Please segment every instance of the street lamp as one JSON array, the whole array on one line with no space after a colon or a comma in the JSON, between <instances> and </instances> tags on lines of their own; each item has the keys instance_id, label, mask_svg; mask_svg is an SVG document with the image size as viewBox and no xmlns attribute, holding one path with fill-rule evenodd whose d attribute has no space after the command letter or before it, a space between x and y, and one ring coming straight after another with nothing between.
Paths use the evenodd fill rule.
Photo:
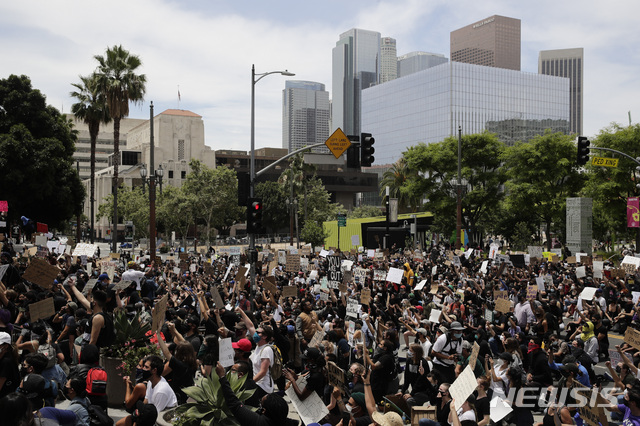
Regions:
<instances>
[{"instance_id":1,"label":"street lamp","mask_svg":"<svg viewBox=\"0 0 640 426\"><path fill-rule=\"evenodd\" d=\"M255 175L256 171L255 170L255 85L263 78L271 74L280 74L284 76L295 76L295 74L287 71L274 71L256 74L255 69L255 65L252 65L251 74L251 112L250 135L250 197L254 198ZM250 292L252 297L253 295L256 285L255 278L255 263L257 259L257 255L255 253L255 234L250 232L249 237L250 278Z\"/></svg>"},{"instance_id":2,"label":"street lamp","mask_svg":"<svg viewBox=\"0 0 640 426\"><path fill-rule=\"evenodd\" d=\"M154 128L153 121L154 117L153 108L153 102L151 102L150 109L150 145L149 168L154 174L148 177L147 176L148 172L147 171L146 165L143 164L140 170L140 175L142 179L143 194L145 191L145 186L149 185L149 204L150 208L149 223L150 230L149 228L150 251L151 261L155 260L156 252L156 214L155 210L156 192L156 185L160 186L160 192L162 192L162 180L164 172L161 164L157 170L154 170L154 153L155 149L154 142Z\"/></svg>"},{"instance_id":3,"label":"street lamp","mask_svg":"<svg viewBox=\"0 0 640 426\"><path fill-rule=\"evenodd\" d=\"M461 170L461 158L462 144L461 135L462 129L459 125L458 134L458 153L457 176L457 198L456 233L455 243L456 249L460 249L461 245L462 217L462 193Z\"/></svg>"}]
</instances>

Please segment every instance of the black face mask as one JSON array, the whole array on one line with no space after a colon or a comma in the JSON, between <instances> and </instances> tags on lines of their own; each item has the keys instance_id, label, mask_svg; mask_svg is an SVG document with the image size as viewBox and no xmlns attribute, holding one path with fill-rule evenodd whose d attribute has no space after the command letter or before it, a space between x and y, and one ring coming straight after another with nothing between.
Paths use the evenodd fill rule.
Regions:
<instances>
[{"instance_id":1,"label":"black face mask","mask_svg":"<svg viewBox=\"0 0 640 426\"><path fill-rule=\"evenodd\" d=\"M20 369L20 376L24 378L28 373L29 375L28 369L23 366Z\"/></svg>"},{"instance_id":2,"label":"black face mask","mask_svg":"<svg viewBox=\"0 0 640 426\"><path fill-rule=\"evenodd\" d=\"M71 400L69 393L70 389L65 386L62 389L63 394L64 396L67 400Z\"/></svg>"},{"instance_id":3,"label":"black face mask","mask_svg":"<svg viewBox=\"0 0 640 426\"><path fill-rule=\"evenodd\" d=\"M152 375L152 371L150 370L142 370L142 372L140 374L140 380L143 381L149 380ZM138 375L136 375L136 380L138 379Z\"/></svg>"}]
</instances>

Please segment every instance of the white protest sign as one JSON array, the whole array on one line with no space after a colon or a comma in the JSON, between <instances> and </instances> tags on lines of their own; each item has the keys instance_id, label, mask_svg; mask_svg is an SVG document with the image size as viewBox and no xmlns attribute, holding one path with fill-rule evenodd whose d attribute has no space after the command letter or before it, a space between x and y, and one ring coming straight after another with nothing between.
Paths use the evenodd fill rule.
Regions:
<instances>
[{"instance_id":1,"label":"white protest sign","mask_svg":"<svg viewBox=\"0 0 640 426\"><path fill-rule=\"evenodd\" d=\"M225 274L223 278L223 282L226 281L227 278L233 266L233 265L230 264L227 269Z\"/></svg>"},{"instance_id":2,"label":"white protest sign","mask_svg":"<svg viewBox=\"0 0 640 426\"><path fill-rule=\"evenodd\" d=\"M396 268L390 268L387 274L386 281L392 282L398 284L400 284L402 281L404 271L402 269Z\"/></svg>"},{"instance_id":3,"label":"white protest sign","mask_svg":"<svg viewBox=\"0 0 640 426\"><path fill-rule=\"evenodd\" d=\"M441 311L442 310L435 309L431 309L429 320L432 323L437 323L440 321Z\"/></svg>"},{"instance_id":4,"label":"white protest sign","mask_svg":"<svg viewBox=\"0 0 640 426\"><path fill-rule=\"evenodd\" d=\"M431 275L433 276L437 274L437 265L435 266L433 266L431 271Z\"/></svg>"},{"instance_id":5,"label":"white protest sign","mask_svg":"<svg viewBox=\"0 0 640 426\"><path fill-rule=\"evenodd\" d=\"M482 262L480 270L483 274L487 274L488 260L486 260Z\"/></svg>"},{"instance_id":6,"label":"white protest sign","mask_svg":"<svg viewBox=\"0 0 640 426\"><path fill-rule=\"evenodd\" d=\"M324 403L314 390L303 402L298 398L293 386L290 386L285 392L294 407L298 413L303 423L307 425L311 423L317 423L327 415L329 411ZM296 382L299 389L306 389L306 376L301 376Z\"/></svg>"},{"instance_id":7,"label":"white protest sign","mask_svg":"<svg viewBox=\"0 0 640 426\"><path fill-rule=\"evenodd\" d=\"M3 264L5 265L0 265L0 281L1 281L7 270L9 266L8 264Z\"/></svg>"},{"instance_id":8,"label":"white protest sign","mask_svg":"<svg viewBox=\"0 0 640 426\"><path fill-rule=\"evenodd\" d=\"M599 278L599 279L603 278L604 262L605 261L593 261L593 277L595 278Z\"/></svg>"},{"instance_id":9,"label":"white protest sign","mask_svg":"<svg viewBox=\"0 0 640 426\"><path fill-rule=\"evenodd\" d=\"M358 318L361 307L359 303L349 301L347 304L346 311L346 315L347 317Z\"/></svg>"},{"instance_id":10,"label":"white protest sign","mask_svg":"<svg viewBox=\"0 0 640 426\"><path fill-rule=\"evenodd\" d=\"M374 258L375 256L375 250L373 249L368 249L367 252L367 257L370 258Z\"/></svg>"},{"instance_id":11,"label":"white protest sign","mask_svg":"<svg viewBox=\"0 0 640 426\"><path fill-rule=\"evenodd\" d=\"M93 257L97 249L97 245L91 244L82 243L78 243L74 249L72 253L73 256L78 256L85 255L89 257Z\"/></svg>"},{"instance_id":12,"label":"white protest sign","mask_svg":"<svg viewBox=\"0 0 640 426\"><path fill-rule=\"evenodd\" d=\"M634 304L638 304L637 303L640 298L640 292L633 291L632 293L633 301Z\"/></svg>"},{"instance_id":13,"label":"white protest sign","mask_svg":"<svg viewBox=\"0 0 640 426\"><path fill-rule=\"evenodd\" d=\"M636 268L637 269L640 265L640 258L633 256L626 255L622 261L621 264L631 264L635 266Z\"/></svg>"},{"instance_id":14,"label":"white protest sign","mask_svg":"<svg viewBox=\"0 0 640 426\"><path fill-rule=\"evenodd\" d=\"M351 271L354 262L349 260L343 260L341 266L342 271Z\"/></svg>"},{"instance_id":15,"label":"white protest sign","mask_svg":"<svg viewBox=\"0 0 640 426\"><path fill-rule=\"evenodd\" d=\"M422 280L419 284L415 286L415 290L421 290L423 289L427 282L427 280Z\"/></svg>"},{"instance_id":16,"label":"white protest sign","mask_svg":"<svg viewBox=\"0 0 640 426\"><path fill-rule=\"evenodd\" d=\"M475 249L469 248L464 254L465 258L468 259L469 259L469 258L472 254L474 250Z\"/></svg>"},{"instance_id":17,"label":"white protest sign","mask_svg":"<svg viewBox=\"0 0 640 426\"><path fill-rule=\"evenodd\" d=\"M474 392L478 385L476 377L470 364L463 370L450 387L449 392L451 396L455 400L458 405L461 405L463 401L466 401L469 396Z\"/></svg>"},{"instance_id":18,"label":"white protest sign","mask_svg":"<svg viewBox=\"0 0 640 426\"><path fill-rule=\"evenodd\" d=\"M582 278L586 276L586 267L584 266L579 266L581 267L577 267L575 272L577 278Z\"/></svg>"},{"instance_id":19,"label":"white protest sign","mask_svg":"<svg viewBox=\"0 0 640 426\"><path fill-rule=\"evenodd\" d=\"M221 339L219 342L219 360L220 364L224 367L231 367L234 363L234 350L232 346L232 340L229 336L229 338Z\"/></svg>"},{"instance_id":20,"label":"white protest sign","mask_svg":"<svg viewBox=\"0 0 640 426\"><path fill-rule=\"evenodd\" d=\"M540 292L545 291L546 291L544 279L543 277L536 277L536 283Z\"/></svg>"},{"instance_id":21,"label":"white protest sign","mask_svg":"<svg viewBox=\"0 0 640 426\"><path fill-rule=\"evenodd\" d=\"M587 287L580 293L580 297L585 300L590 301L592 300L595 295L595 293L597 289L593 287Z\"/></svg>"},{"instance_id":22,"label":"white protest sign","mask_svg":"<svg viewBox=\"0 0 640 426\"><path fill-rule=\"evenodd\" d=\"M327 257L329 255L329 251L323 249L320 253L319 256L322 257Z\"/></svg>"},{"instance_id":23,"label":"white protest sign","mask_svg":"<svg viewBox=\"0 0 640 426\"><path fill-rule=\"evenodd\" d=\"M615 369L618 363L622 363L623 362L621 354L615 349L609 349L608 352L609 352L609 356L612 367Z\"/></svg>"},{"instance_id":24,"label":"white protest sign","mask_svg":"<svg viewBox=\"0 0 640 426\"><path fill-rule=\"evenodd\" d=\"M499 396L495 396L490 403L490 417L492 421L497 423L510 413L513 411L512 407L501 398Z\"/></svg>"},{"instance_id":25,"label":"white protest sign","mask_svg":"<svg viewBox=\"0 0 640 426\"><path fill-rule=\"evenodd\" d=\"M582 263L581 257L588 257L588 254L586 253L576 253L575 256L576 256L576 260L578 263Z\"/></svg>"},{"instance_id":26,"label":"white protest sign","mask_svg":"<svg viewBox=\"0 0 640 426\"><path fill-rule=\"evenodd\" d=\"M351 238L351 245L354 246L358 246L360 244L359 241L359 235L352 235Z\"/></svg>"}]
</instances>

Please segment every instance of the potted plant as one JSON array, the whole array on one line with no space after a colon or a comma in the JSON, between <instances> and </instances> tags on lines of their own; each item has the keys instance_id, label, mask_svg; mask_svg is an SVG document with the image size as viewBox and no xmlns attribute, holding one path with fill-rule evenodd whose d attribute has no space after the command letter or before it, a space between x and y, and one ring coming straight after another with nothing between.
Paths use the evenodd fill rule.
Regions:
<instances>
[{"instance_id":1,"label":"potted plant","mask_svg":"<svg viewBox=\"0 0 640 426\"><path fill-rule=\"evenodd\" d=\"M216 425L231 426L239 424L228 408L222 392L221 384L217 375L214 370L209 376L197 379L195 385L184 389L184 393L189 397L187 403L161 414L158 419L158 424L163 425L200 426L212 426ZM249 390L243 389L246 377L239 378L236 374L227 373L226 377L233 391L243 403L253 395L254 389Z\"/></svg>"},{"instance_id":2,"label":"potted plant","mask_svg":"<svg viewBox=\"0 0 640 426\"><path fill-rule=\"evenodd\" d=\"M155 343L151 341L152 334L150 324L142 320L138 311L130 320L124 310L120 309L114 311L114 324L115 338L113 344L103 351L102 364L107 373L107 385L108 405L114 407L121 407L125 397L125 384L123 380L123 376L135 377L135 369L140 359L147 355L160 353Z\"/></svg>"}]
</instances>

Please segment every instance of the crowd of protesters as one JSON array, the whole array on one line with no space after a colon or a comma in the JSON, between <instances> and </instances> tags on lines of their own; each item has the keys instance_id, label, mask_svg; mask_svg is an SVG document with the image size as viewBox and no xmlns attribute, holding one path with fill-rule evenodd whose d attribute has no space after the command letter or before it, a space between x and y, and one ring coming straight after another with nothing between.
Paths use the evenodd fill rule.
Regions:
<instances>
[{"instance_id":1,"label":"crowd of protesters","mask_svg":"<svg viewBox=\"0 0 640 426\"><path fill-rule=\"evenodd\" d=\"M93 417L108 413L106 395L90 391L87 377L99 363L101 351L113 342L113 313L120 308L150 321L155 302L167 294L166 321L156 335L162 356L152 355L139 360L136 378L125 376L126 396L123 405L132 414L117 422L122 425L154 424L159 413L187 401L184 390L200 376L218 374L227 404L241 424L293 424L283 392L291 386L302 402L315 392L330 412L323 422L342 425L401 425L413 406L435 406L435 418L420 420L421 426L476 425L492 424L490 401L499 396L513 409L501 422L532 426L534 411L543 415L543 424L584 424L573 393L563 394L557 389L607 388L612 422L640 425L640 353L629 344L610 346L609 333L636 327L637 315L633 292L640 289L640 277L623 273L609 261L595 274L591 257L581 263L533 258L518 266L503 258L494 261L481 251L454 252L446 245L433 245L427 251L345 252L307 253L304 269L278 263L278 252L263 252L256 267L256 287L236 272L246 261L214 250L162 262L145 256L121 261L113 276L86 265L99 265L98 258L49 255L47 260L61 271L47 290L21 277L30 262L25 253L16 253L6 243L0 258L5 270L0 288L0 411L18 424L88 425ZM449 389L473 358L477 361L471 367L478 384L474 393L465 401L453 401ZM52 297L56 314L43 320L30 321L28 305ZM246 375L245 388L256 391L244 404L236 398L226 378L228 374ZM225 370L218 362L219 339L232 337L236 364ZM327 255L342 257L341 281L337 286L329 282ZM343 384L330 383L327 371L330 362L344 372ZM389 270L402 270L400 280L386 281ZM609 363L609 349L621 355L619 365ZM116 290L114 285L122 279L133 283L127 288ZM403 402L404 409L388 409L393 399ZM590 300L581 296L585 288L596 289ZM294 286L296 296L283 297L284 289ZM607 371L597 375L594 365L604 363ZM63 397L70 401L65 410L56 407ZM89 280L98 279L90 291L82 292ZM507 308L497 306L497 298L507 299ZM272 372L281 359L282 375ZM526 291L533 285L538 289L533 294ZM522 404L527 395L532 407ZM304 386L296 380L305 374Z\"/></svg>"}]
</instances>

